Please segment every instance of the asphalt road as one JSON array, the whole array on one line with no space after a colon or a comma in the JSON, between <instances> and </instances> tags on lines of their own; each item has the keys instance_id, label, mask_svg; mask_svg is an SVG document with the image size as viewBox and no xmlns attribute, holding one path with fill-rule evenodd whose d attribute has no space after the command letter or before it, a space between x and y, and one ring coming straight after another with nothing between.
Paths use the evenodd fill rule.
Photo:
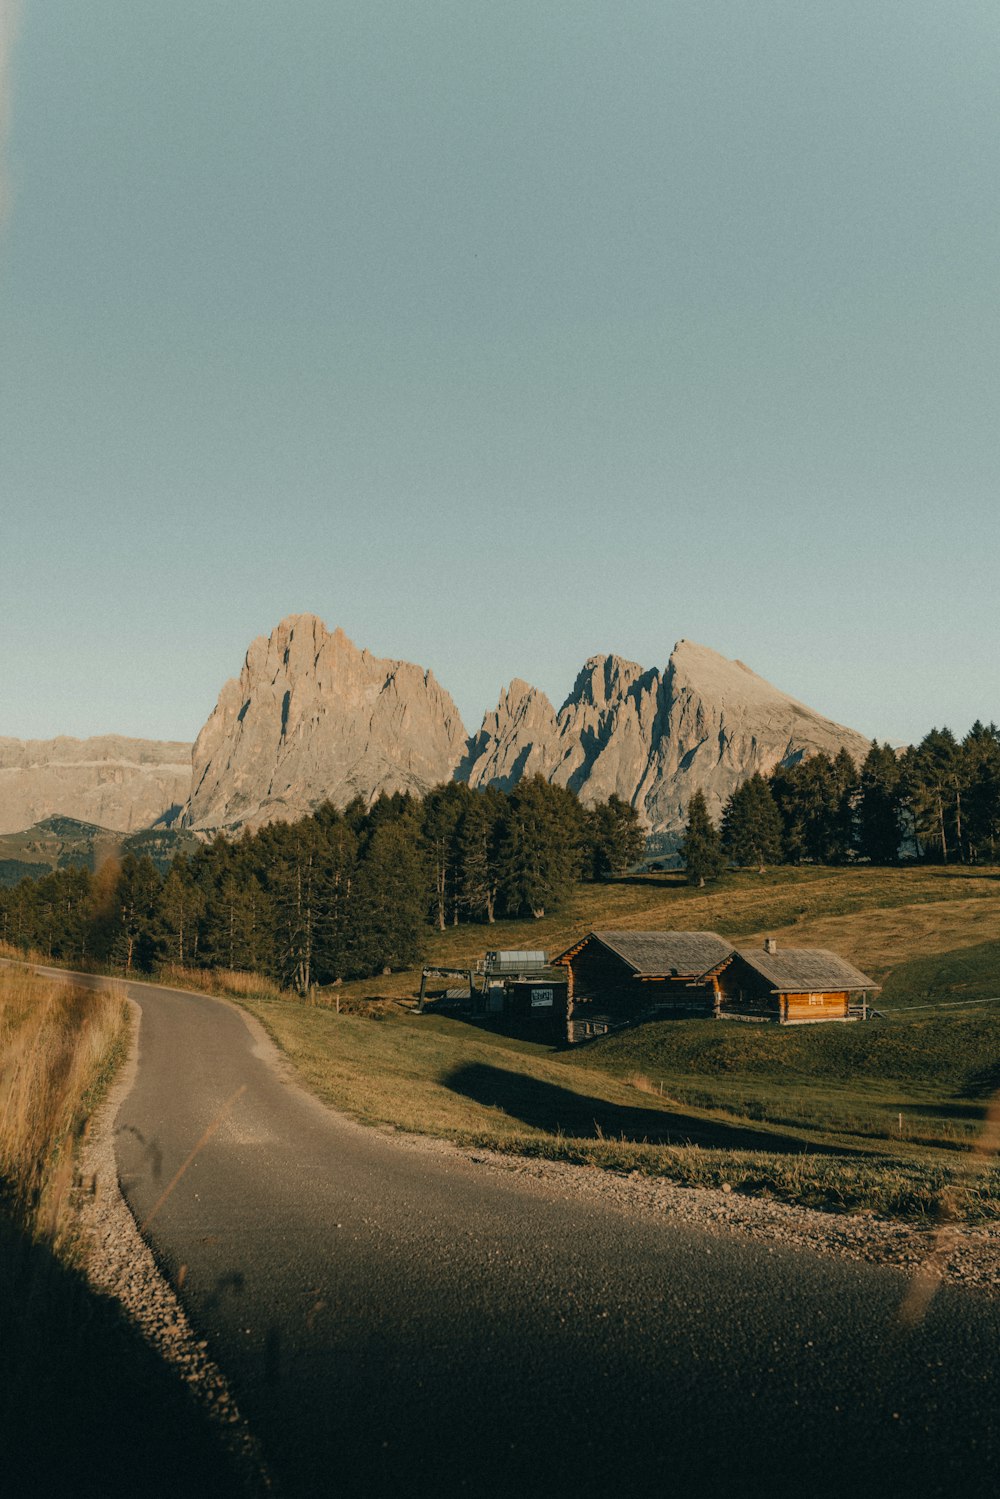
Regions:
<instances>
[{"instance_id":1,"label":"asphalt road","mask_svg":"<svg viewBox=\"0 0 1000 1499\"><path fill-rule=\"evenodd\" d=\"M953 1288L938 1292L921 1327L903 1331L897 1316L907 1280L899 1273L707 1233L539 1188L465 1160L415 1150L335 1115L300 1090L239 1011L221 1001L151 986L129 986L142 1011L136 1081L116 1121L122 1186L158 1258L231 1385L286 1495L376 1496L744 1495L991 1495L1000 1488L1000 1300ZM213 1123L217 1125L164 1200L163 1193Z\"/></svg>"}]
</instances>

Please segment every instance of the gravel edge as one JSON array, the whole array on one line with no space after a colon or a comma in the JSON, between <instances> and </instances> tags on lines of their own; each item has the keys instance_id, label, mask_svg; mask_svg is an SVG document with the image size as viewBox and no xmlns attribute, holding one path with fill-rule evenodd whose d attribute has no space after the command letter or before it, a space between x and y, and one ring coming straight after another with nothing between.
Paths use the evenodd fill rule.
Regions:
<instances>
[{"instance_id":1,"label":"gravel edge","mask_svg":"<svg viewBox=\"0 0 1000 1499\"><path fill-rule=\"evenodd\" d=\"M853 1214L820 1210L734 1190L679 1185L668 1178L525 1156L461 1145L445 1138L363 1123L323 1100L308 1088L289 1056L282 1051L253 1012L231 1000L221 1000L241 1014L255 1040L256 1049L314 1106L335 1113L340 1121L360 1130L373 1129L409 1150L469 1162L530 1189L566 1197L578 1194L622 1213L652 1215L718 1236L740 1234L770 1248L780 1247L898 1269L908 1276L914 1304L925 1304L941 1284L1000 1295L1000 1227L947 1222L924 1227L880 1217L869 1211Z\"/></svg>"},{"instance_id":2,"label":"gravel edge","mask_svg":"<svg viewBox=\"0 0 1000 1499\"><path fill-rule=\"evenodd\" d=\"M257 1443L239 1409L222 1372L208 1355L206 1342L197 1338L174 1290L157 1265L153 1253L141 1233L120 1188L115 1150L115 1125L120 1106L132 1088L136 1072L141 1009L127 996L129 1035L127 1056L99 1108L91 1115L78 1161L75 1203L82 1250L82 1268L93 1290L116 1301L133 1327L184 1383L217 1432L249 1497L272 1495L275 1491Z\"/></svg>"},{"instance_id":3,"label":"gravel edge","mask_svg":"<svg viewBox=\"0 0 1000 1499\"><path fill-rule=\"evenodd\" d=\"M901 1269L916 1283L948 1284L1000 1296L1000 1228L952 1223L924 1228L863 1213L852 1215L818 1210L731 1190L678 1185L668 1179L468 1147L445 1140L399 1132L392 1136L412 1150L460 1157L490 1171L518 1179L523 1185L562 1195L583 1197L629 1215L650 1215L719 1236L738 1234L767 1245Z\"/></svg>"}]
</instances>

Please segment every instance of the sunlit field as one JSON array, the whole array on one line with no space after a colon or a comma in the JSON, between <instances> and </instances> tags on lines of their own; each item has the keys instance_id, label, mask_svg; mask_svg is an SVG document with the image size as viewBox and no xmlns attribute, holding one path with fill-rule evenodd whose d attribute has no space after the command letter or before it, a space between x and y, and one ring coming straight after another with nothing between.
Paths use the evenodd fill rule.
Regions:
<instances>
[{"instance_id":1,"label":"sunlit field","mask_svg":"<svg viewBox=\"0 0 1000 1499\"><path fill-rule=\"evenodd\" d=\"M1000 1175L979 1150L989 1103L1000 1082L1000 883L996 870L777 870L768 875L729 875L718 888L695 892L673 874L577 889L565 911L542 920L428 933L427 960L457 966L475 961L487 947L546 947L553 953L589 929L712 929L739 942L774 935L782 945L832 947L881 981L881 1021L793 1029L695 1021L649 1023L569 1049L517 1039L482 1025L411 1010L420 975L406 972L320 992L314 1005L279 996L249 1004L319 1095L367 1122L447 1136L459 1141L665 1175L682 1182L722 1184L826 1206L932 1217L958 1182L963 1212L976 1219L1000 1215Z\"/></svg>"}]
</instances>

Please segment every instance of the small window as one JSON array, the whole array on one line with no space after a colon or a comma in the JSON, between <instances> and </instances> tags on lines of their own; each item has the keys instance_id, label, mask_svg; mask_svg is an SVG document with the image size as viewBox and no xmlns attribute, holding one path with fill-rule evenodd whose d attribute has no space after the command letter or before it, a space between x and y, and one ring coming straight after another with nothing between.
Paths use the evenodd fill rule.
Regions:
<instances>
[{"instance_id":1,"label":"small window","mask_svg":"<svg viewBox=\"0 0 1000 1499\"><path fill-rule=\"evenodd\" d=\"M823 1005L824 994L810 994L808 997L810 1005Z\"/></svg>"}]
</instances>

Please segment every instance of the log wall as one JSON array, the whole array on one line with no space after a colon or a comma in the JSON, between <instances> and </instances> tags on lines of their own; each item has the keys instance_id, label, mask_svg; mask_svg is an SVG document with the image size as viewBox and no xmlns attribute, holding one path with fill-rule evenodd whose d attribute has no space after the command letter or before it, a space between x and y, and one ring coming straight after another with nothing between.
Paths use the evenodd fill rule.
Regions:
<instances>
[{"instance_id":1,"label":"log wall","mask_svg":"<svg viewBox=\"0 0 1000 1499\"><path fill-rule=\"evenodd\" d=\"M829 1020L847 1019L849 1007L849 996L845 991L809 994L793 994L782 996L783 1006L782 1020L786 1023L806 1023Z\"/></svg>"},{"instance_id":2,"label":"log wall","mask_svg":"<svg viewBox=\"0 0 1000 1499\"><path fill-rule=\"evenodd\" d=\"M688 978L638 979L622 959L598 942L592 941L564 963L568 971L567 1037L573 1042L649 1015L687 1017L712 1014L715 995L710 985L700 989L690 988Z\"/></svg>"},{"instance_id":3,"label":"log wall","mask_svg":"<svg viewBox=\"0 0 1000 1499\"><path fill-rule=\"evenodd\" d=\"M717 981L720 997L720 1014L725 1018L741 1018L751 1020L767 1020L785 1024L800 1024L849 1019L850 996L844 991L807 994L774 994L768 981L737 957L719 975Z\"/></svg>"}]
</instances>

